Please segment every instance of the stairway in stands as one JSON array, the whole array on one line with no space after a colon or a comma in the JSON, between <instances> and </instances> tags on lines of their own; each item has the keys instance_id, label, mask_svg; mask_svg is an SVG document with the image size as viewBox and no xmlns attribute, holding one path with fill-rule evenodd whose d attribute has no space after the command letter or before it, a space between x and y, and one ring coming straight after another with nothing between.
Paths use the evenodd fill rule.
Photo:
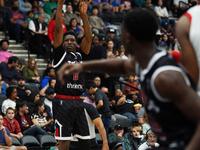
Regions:
<instances>
[{"instance_id":1,"label":"stairway in stands","mask_svg":"<svg viewBox=\"0 0 200 150\"><path fill-rule=\"evenodd\" d=\"M19 58L24 58L27 62L28 58L28 49L25 47L21 45L16 45L16 41L14 40L9 40L10 43L8 51L12 52L14 56L18 57ZM37 58L37 55L35 54L30 54L30 55L31 58L35 59L36 63L37 62L38 71L39 75L42 75L44 70L46 69L47 63L45 60L46 59L41 59ZM5 36L4 32L0 31L0 41L5 38Z\"/></svg>"}]
</instances>

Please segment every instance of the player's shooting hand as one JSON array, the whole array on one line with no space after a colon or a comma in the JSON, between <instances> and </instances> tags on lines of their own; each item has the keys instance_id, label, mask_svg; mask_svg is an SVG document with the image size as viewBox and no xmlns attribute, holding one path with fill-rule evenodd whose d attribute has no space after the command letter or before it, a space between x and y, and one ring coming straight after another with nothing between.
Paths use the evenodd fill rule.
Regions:
<instances>
[{"instance_id":1,"label":"player's shooting hand","mask_svg":"<svg viewBox=\"0 0 200 150\"><path fill-rule=\"evenodd\" d=\"M79 10L81 14L86 14L88 7L89 3L90 5L91 0L80 0L79 5Z\"/></svg>"},{"instance_id":2,"label":"player's shooting hand","mask_svg":"<svg viewBox=\"0 0 200 150\"><path fill-rule=\"evenodd\" d=\"M65 82L64 81L63 77L66 75L71 75L75 73L78 73L82 71L82 67L81 64L77 63L78 64L71 64L65 63L57 72L58 79L63 86Z\"/></svg>"}]
</instances>

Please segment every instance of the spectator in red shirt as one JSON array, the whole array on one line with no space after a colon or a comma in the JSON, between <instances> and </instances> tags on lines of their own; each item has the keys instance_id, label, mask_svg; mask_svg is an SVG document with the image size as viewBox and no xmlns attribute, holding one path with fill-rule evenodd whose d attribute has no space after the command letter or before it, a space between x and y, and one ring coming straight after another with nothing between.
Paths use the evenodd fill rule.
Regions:
<instances>
[{"instance_id":1,"label":"spectator in red shirt","mask_svg":"<svg viewBox=\"0 0 200 150\"><path fill-rule=\"evenodd\" d=\"M136 88L138 89L138 83L133 79L135 79L133 75L129 75L128 80L129 81L125 83L129 85L133 87L130 87L126 85L125 84L125 88L124 95L131 94L138 94L139 93L138 90L135 89ZM131 88L134 87L135 87L135 88Z\"/></svg>"},{"instance_id":2,"label":"spectator in red shirt","mask_svg":"<svg viewBox=\"0 0 200 150\"><path fill-rule=\"evenodd\" d=\"M17 120L15 119L14 118L15 115L14 110L12 107L9 107L6 111L6 115L4 116L4 120L3 125L10 131L10 135L19 139L20 140L23 136L21 132L20 126Z\"/></svg>"},{"instance_id":3,"label":"spectator in red shirt","mask_svg":"<svg viewBox=\"0 0 200 150\"><path fill-rule=\"evenodd\" d=\"M54 36L55 30L55 18L56 14L53 19L51 21L48 26L48 36L51 43L53 45ZM65 24L66 23L62 22L63 32L64 34L67 30L65 26ZM64 20L64 12L62 12L62 17Z\"/></svg>"}]
</instances>

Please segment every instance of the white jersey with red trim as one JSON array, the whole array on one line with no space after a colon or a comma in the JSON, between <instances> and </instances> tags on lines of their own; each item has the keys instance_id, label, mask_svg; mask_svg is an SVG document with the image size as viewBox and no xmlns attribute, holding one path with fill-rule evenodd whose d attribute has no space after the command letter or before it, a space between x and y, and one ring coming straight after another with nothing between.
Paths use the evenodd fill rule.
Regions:
<instances>
[{"instance_id":1,"label":"white jersey with red trim","mask_svg":"<svg viewBox=\"0 0 200 150\"><path fill-rule=\"evenodd\" d=\"M195 52L197 61L198 63L199 73L199 77L197 87L197 93L200 97L200 5L196 5L198 6L195 6L188 10L185 14L188 18L190 22L190 26L189 37L190 42Z\"/></svg>"}]
</instances>

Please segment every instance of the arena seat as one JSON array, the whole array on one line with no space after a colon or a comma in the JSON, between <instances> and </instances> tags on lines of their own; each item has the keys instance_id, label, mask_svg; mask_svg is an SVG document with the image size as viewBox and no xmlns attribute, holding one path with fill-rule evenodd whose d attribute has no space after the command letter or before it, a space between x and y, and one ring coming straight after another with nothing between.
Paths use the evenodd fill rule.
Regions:
<instances>
[{"instance_id":1,"label":"arena seat","mask_svg":"<svg viewBox=\"0 0 200 150\"><path fill-rule=\"evenodd\" d=\"M21 144L19 140L15 137L13 137L11 136L12 141L12 145L17 146L21 146Z\"/></svg>"},{"instance_id":2,"label":"arena seat","mask_svg":"<svg viewBox=\"0 0 200 150\"><path fill-rule=\"evenodd\" d=\"M34 136L24 135L26 136L23 136L21 140L21 144L25 146L32 147L33 148L34 147L36 149L41 147L41 145L38 141Z\"/></svg>"},{"instance_id":3,"label":"arena seat","mask_svg":"<svg viewBox=\"0 0 200 150\"><path fill-rule=\"evenodd\" d=\"M40 142L41 146L45 148L45 149L49 149L51 146L55 146L57 142L53 136L49 135L42 135L40 138Z\"/></svg>"}]
</instances>

